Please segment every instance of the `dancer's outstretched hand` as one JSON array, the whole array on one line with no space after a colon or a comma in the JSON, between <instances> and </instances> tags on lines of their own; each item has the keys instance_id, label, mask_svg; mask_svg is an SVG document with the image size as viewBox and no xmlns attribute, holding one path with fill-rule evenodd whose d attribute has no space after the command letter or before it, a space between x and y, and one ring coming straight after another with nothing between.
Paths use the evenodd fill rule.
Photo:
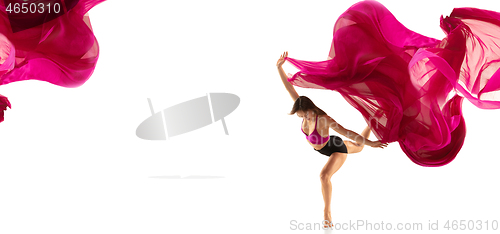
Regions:
<instances>
[{"instance_id":1,"label":"dancer's outstretched hand","mask_svg":"<svg viewBox=\"0 0 500 234\"><path fill-rule=\"evenodd\" d=\"M380 141L376 141L374 142L372 141L367 144L368 145L374 148L383 148L387 146L389 144L385 143L381 143Z\"/></svg>"},{"instance_id":2,"label":"dancer's outstretched hand","mask_svg":"<svg viewBox=\"0 0 500 234\"><path fill-rule=\"evenodd\" d=\"M279 68L282 66L285 61L285 59L288 55L288 52L287 51L283 53L280 58L277 62L276 66Z\"/></svg>"}]
</instances>

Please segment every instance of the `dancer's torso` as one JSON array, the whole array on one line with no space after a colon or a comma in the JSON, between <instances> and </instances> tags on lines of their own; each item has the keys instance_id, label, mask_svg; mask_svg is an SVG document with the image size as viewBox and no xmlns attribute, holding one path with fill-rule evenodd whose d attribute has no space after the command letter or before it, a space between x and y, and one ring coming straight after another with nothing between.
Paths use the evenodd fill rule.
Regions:
<instances>
[{"instance_id":1,"label":"dancer's torso","mask_svg":"<svg viewBox=\"0 0 500 234\"><path fill-rule=\"evenodd\" d=\"M318 116L310 121L306 120L302 122L302 131L309 136L314 133L315 135L314 130L316 130L318 138L329 138L329 130L325 120L325 116L324 115L322 116ZM328 142L328 140L324 141L323 143L315 144L311 143L308 139L308 142L311 146L317 150L319 150L323 148Z\"/></svg>"}]
</instances>

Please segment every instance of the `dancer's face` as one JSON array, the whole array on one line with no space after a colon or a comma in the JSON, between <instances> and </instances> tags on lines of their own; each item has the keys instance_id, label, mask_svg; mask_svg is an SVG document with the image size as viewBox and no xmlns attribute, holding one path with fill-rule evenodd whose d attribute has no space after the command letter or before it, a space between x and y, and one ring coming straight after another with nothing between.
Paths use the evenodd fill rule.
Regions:
<instances>
[{"instance_id":1,"label":"dancer's face","mask_svg":"<svg viewBox=\"0 0 500 234\"><path fill-rule=\"evenodd\" d=\"M309 111L298 111L296 112L297 116L306 120L309 121L314 117L314 112L311 110L307 110Z\"/></svg>"}]
</instances>

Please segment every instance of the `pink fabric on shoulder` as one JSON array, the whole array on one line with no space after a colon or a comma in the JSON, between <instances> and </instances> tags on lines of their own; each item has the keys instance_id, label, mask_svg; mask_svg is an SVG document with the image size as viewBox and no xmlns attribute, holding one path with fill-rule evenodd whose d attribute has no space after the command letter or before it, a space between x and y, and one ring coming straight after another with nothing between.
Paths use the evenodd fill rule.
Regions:
<instances>
[{"instance_id":1,"label":"pink fabric on shoulder","mask_svg":"<svg viewBox=\"0 0 500 234\"><path fill-rule=\"evenodd\" d=\"M455 8L449 17L441 18L440 25L447 35L442 41L427 37L407 29L381 4L375 1L363 1L355 4L340 16L335 24L333 38L328 60L313 62L289 58L285 59L300 70L288 79L293 85L306 88L328 89L337 91L354 107L361 113L378 139L383 142L399 142L400 146L407 156L416 164L430 167L446 165L456 157L464 142L466 130L461 108L464 97L479 108L489 109L500 108L500 13L472 8Z\"/></svg>"},{"instance_id":2,"label":"pink fabric on shoulder","mask_svg":"<svg viewBox=\"0 0 500 234\"><path fill-rule=\"evenodd\" d=\"M53 84L65 87L78 87L87 81L94 71L99 55L99 49L97 41L93 33L87 13L90 9L105 0L58 0L36 1L35 6L28 5L39 12L45 11L45 15L36 14L31 12L13 15L14 4L23 4L21 0L6 0L0 2L0 86L13 82L25 80L37 80L49 82ZM3 113L7 106L11 107L6 97L0 95L0 122L3 122ZM50 6L54 14L46 14ZM45 9L39 8L33 8L43 6L45 3ZM57 9L54 4L59 4ZM54 11L60 12L55 15Z\"/></svg>"}]
</instances>

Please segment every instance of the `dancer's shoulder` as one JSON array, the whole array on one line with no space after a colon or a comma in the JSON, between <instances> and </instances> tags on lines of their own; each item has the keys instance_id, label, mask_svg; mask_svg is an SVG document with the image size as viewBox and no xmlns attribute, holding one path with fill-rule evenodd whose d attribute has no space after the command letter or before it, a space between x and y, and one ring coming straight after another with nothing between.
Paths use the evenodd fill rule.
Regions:
<instances>
[{"instance_id":1,"label":"dancer's shoulder","mask_svg":"<svg viewBox=\"0 0 500 234\"><path fill-rule=\"evenodd\" d=\"M328 124L332 123L336 123L336 122L333 118L326 114L322 114L318 115L318 122L320 122Z\"/></svg>"},{"instance_id":2,"label":"dancer's shoulder","mask_svg":"<svg viewBox=\"0 0 500 234\"><path fill-rule=\"evenodd\" d=\"M325 114L326 115L318 115L318 123L321 125L325 126L325 124L328 128L337 129L343 129L343 127L336 121L331 117L329 115Z\"/></svg>"}]
</instances>

